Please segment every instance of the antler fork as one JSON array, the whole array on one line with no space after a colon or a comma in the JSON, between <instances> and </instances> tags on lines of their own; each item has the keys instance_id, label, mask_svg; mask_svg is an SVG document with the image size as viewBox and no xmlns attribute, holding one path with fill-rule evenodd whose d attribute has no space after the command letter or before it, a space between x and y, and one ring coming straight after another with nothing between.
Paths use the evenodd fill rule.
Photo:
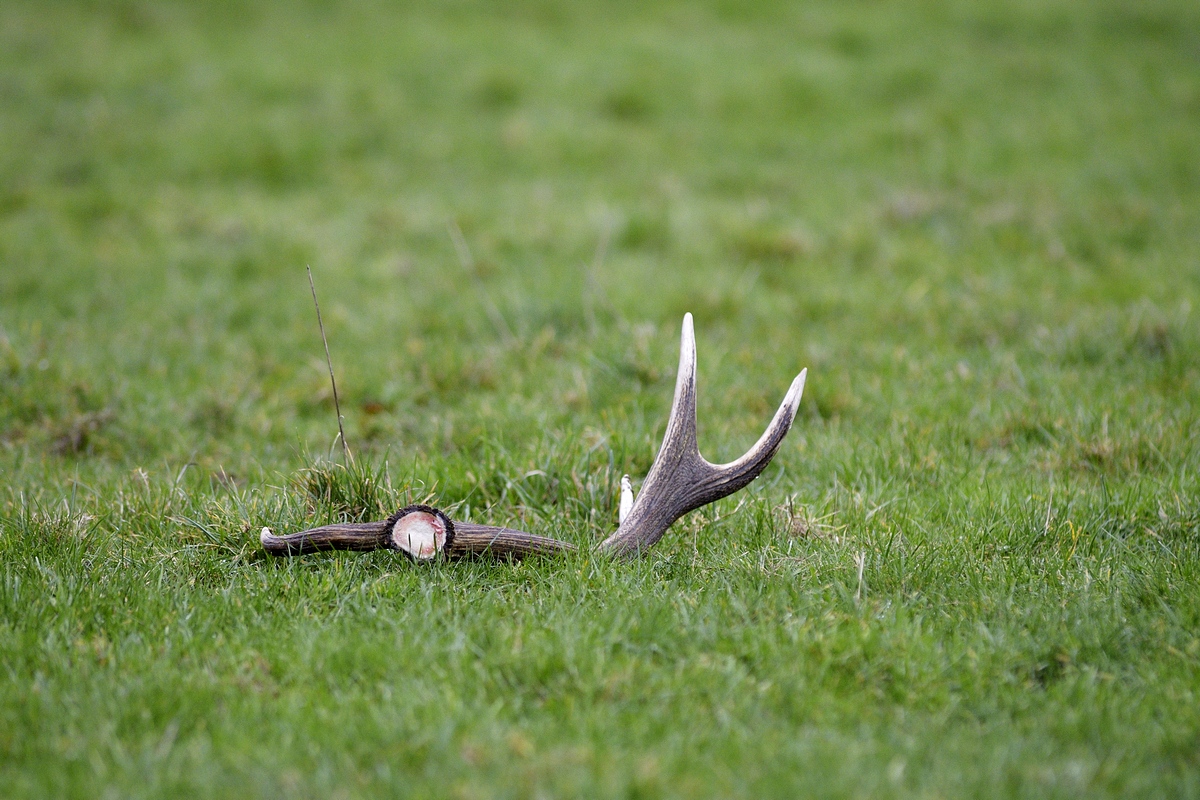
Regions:
<instances>
[{"instance_id":1,"label":"antler fork","mask_svg":"<svg viewBox=\"0 0 1200 800\"><path fill-rule=\"evenodd\" d=\"M679 366L673 403L662 445L635 502L627 476L622 479L619 529L597 546L598 551L620 556L640 555L654 545L674 522L687 513L743 489L768 466L793 423L803 391L807 369L797 374L768 428L750 450L733 462L716 466L704 459L698 451L696 413L696 351L692 315L688 312L683 319ZM519 557L535 553L556 553L575 549L568 543L516 530L454 521L439 510L424 506L409 506L383 522L330 525L280 537L264 528L260 539L265 550L273 555L294 555L326 549L366 550L380 548L397 549L420 561L432 560L440 553L452 556L486 553Z\"/></svg>"},{"instance_id":2,"label":"antler fork","mask_svg":"<svg viewBox=\"0 0 1200 800\"><path fill-rule=\"evenodd\" d=\"M691 511L736 492L750 483L766 468L778 450L796 415L806 379L806 369L797 375L769 426L757 442L740 458L727 464L715 465L704 459L698 451L696 411L696 351L692 314L686 313L683 321L679 365L672 409L662 444L638 497L620 521L618 530L598 546L601 550L623 555L636 554L654 545L674 522Z\"/></svg>"}]
</instances>

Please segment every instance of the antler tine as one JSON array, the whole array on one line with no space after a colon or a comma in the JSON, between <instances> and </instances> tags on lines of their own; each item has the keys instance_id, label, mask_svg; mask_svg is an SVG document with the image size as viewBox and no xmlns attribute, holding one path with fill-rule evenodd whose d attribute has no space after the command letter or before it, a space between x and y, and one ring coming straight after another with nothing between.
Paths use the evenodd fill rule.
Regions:
<instances>
[{"instance_id":1,"label":"antler tine","mask_svg":"<svg viewBox=\"0 0 1200 800\"><path fill-rule=\"evenodd\" d=\"M688 313L683 319L679 367L672 409L662 444L640 493L614 533L599 546L600 550L619 555L637 555L656 543L675 521L689 512L744 488L766 468L778 450L796 415L803 390L807 370L803 370L794 380L772 421L755 445L740 458L727 464L713 465L699 454L697 440L695 374L696 354L692 314Z\"/></svg>"}]
</instances>

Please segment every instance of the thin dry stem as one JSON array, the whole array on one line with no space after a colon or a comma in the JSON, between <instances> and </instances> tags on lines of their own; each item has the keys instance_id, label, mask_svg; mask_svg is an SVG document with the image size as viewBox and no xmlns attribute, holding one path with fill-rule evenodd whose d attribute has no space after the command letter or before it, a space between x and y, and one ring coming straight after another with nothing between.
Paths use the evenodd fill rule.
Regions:
<instances>
[{"instance_id":1,"label":"thin dry stem","mask_svg":"<svg viewBox=\"0 0 1200 800\"><path fill-rule=\"evenodd\" d=\"M340 410L340 404L332 365L330 352L324 328L310 265L306 265L307 272L321 335L325 351L337 418L339 434L345 460L349 463L353 463L353 459L344 433L343 420Z\"/></svg>"}]
</instances>

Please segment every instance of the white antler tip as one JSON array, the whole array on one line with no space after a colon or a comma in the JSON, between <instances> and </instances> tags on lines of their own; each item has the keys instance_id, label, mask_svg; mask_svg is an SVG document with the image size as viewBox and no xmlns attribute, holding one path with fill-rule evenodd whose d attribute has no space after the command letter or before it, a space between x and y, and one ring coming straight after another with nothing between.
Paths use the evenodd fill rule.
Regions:
<instances>
[{"instance_id":1,"label":"white antler tip","mask_svg":"<svg viewBox=\"0 0 1200 800\"><path fill-rule=\"evenodd\" d=\"M628 475L624 475L621 480L620 489L619 512L619 524L623 523L632 507L634 499L631 482Z\"/></svg>"},{"instance_id":2,"label":"white antler tip","mask_svg":"<svg viewBox=\"0 0 1200 800\"><path fill-rule=\"evenodd\" d=\"M807 368L804 368L795 378L789 392L795 394L795 402L798 404L803 392L806 381L807 372Z\"/></svg>"},{"instance_id":3,"label":"white antler tip","mask_svg":"<svg viewBox=\"0 0 1200 800\"><path fill-rule=\"evenodd\" d=\"M785 405L790 407L793 416L797 412L803 392L806 380L807 368L804 368L796 377L793 381L789 389L785 399Z\"/></svg>"},{"instance_id":4,"label":"white antler tip","mask_svg":"<svg viewBox=\"0 0 1200 800\"><path fill-rule=\"evenodd\" d=\"M265 544L273 535L269 527L262 527L260 534L260 543Z\"/></svg>"}]
</instances>

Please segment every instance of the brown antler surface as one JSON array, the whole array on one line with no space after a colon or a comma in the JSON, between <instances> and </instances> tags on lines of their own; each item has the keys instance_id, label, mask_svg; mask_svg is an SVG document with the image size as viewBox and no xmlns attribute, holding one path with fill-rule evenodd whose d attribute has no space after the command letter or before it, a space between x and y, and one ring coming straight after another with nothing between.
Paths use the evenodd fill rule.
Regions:
<instances>
[{"instance_id":1,"label":"brown antler surface","mask_svg":"<svg viewBox=\"0 0 1200 800\"><path fill-rule=\"evenodd\" d=\"M689 512L744 488L768 466L795 419L808 371L804 370L795 378L775 416L756 444L743 457L727 464L713 465L700 455L697 443L696 402L696 351L692 317L689 312L683 319L679 367L674 398L663 442L636 501L626 476L622 481L619 529L597 546L599 551L622 556L638 555L652 547L675 521ZM552 554L575 550L571 544L513 529L453 521L437 508L420 505L406 507L384 522L332 524L284 536L276 536L264 527L260 538L266 552L280 557L334 549L351 550L396 549L419 561L429 561L441 554L451 557L487 554L519 558L534 554Z\"/></svg>"},{"instance_id":2,"label":"brown antler surface","mask_svg":"<svg viewBox=\"0 0 1200 800\"><path fill-rule=\"evenodd\" d=\"M377 522L332 524L281 536L274 535L269 528L263 528L260 535L260 541L266 553L276 556L295 556L330 550L368 551L378 549L391 549L386 521Z\"/></svg>"}]
</instances>

